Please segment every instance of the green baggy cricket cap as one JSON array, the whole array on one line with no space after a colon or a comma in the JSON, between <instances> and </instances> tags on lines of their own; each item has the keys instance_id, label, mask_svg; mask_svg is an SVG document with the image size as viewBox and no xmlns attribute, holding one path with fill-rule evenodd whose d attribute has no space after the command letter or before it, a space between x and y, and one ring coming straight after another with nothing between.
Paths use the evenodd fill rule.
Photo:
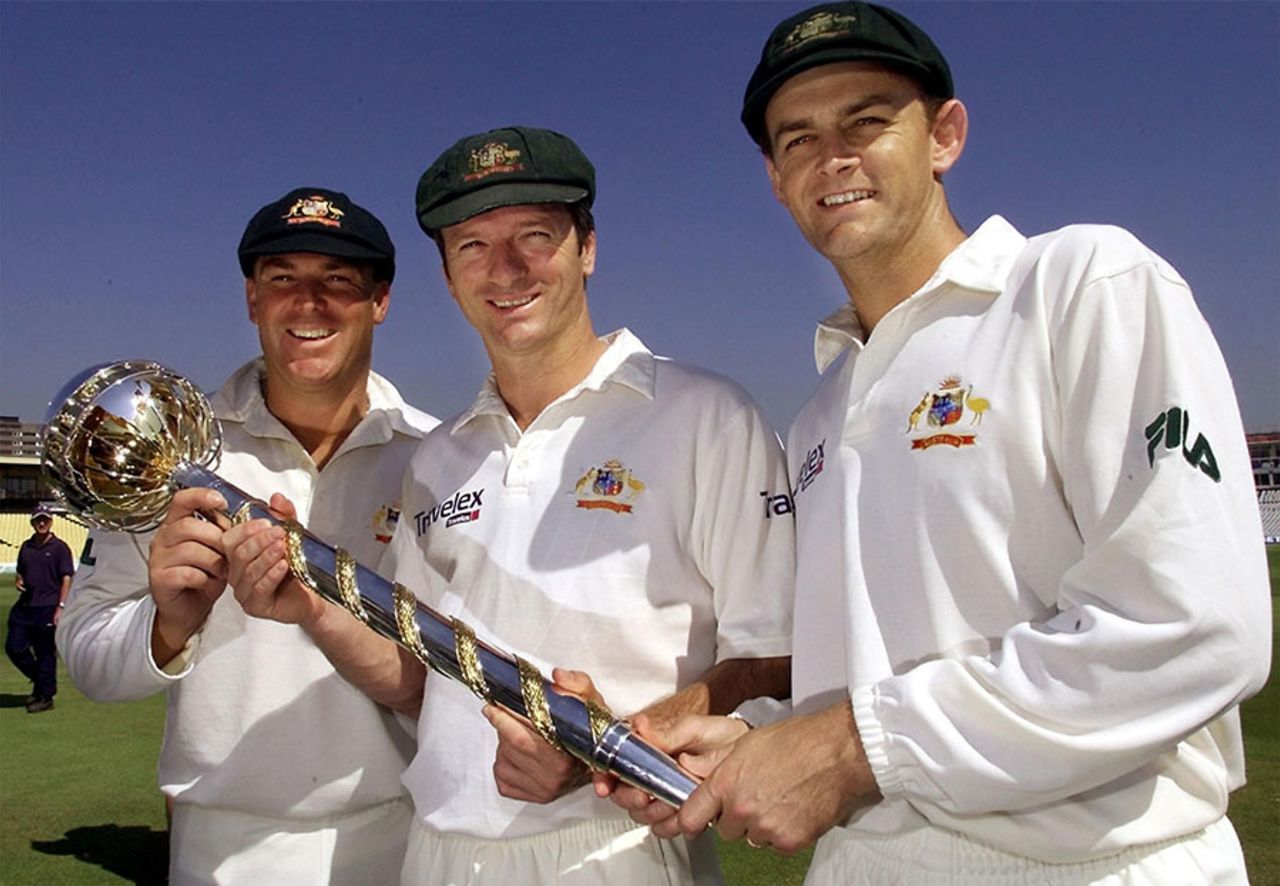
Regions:
<instances>
[{"instance_id":1,"label":"green baggy cricket cap","mask_svg":"<svg viewBox=\"0 0 1280 886\"><path fill-rule=\"evenodd\" d=\"M841 2L814 6L784 20L771 33L745 91L740 119L754 141L762 146L766 146L765 115L770 99L788 79L808 69L832 63L855 61L874 62L896 70L917 81L927 96L944 99L954 98L954 86L949 65L941 52L925 32L904 16L887 7L861 2Z\"/></svg>"},{"instance_id":2,"label":"green baggy cricket cap","mask_svg":"<svg viewBox=\"0 0 1280 886\"><path fill-rule=\"evenodd\" d=\"M353 202L343 193L322 188L307 187L295 189L259 210L248 223L238 248L239 261L245 278L252 277L255 260L261 256L300 252L308 252L370 263L380 272L379 277L391 283L395 272L395 248L383 224L371 213Z\"/></svg>"},{"instance_id":3,"label":"green baggy cricket cap","mask_svg":"<svg viewBox=\"0 0 1280 886\"><path fill-rule=\"evenodd\" d=\"M595 197L595 171L593 165L573 141L563 134L545 129L515 126L467 136L450 147L421 175L416 194L416 210L419 224L428 235L487 211L504 206L549 203L576 203L583 200L589 209Z\"/></svg>"}]
</instances>

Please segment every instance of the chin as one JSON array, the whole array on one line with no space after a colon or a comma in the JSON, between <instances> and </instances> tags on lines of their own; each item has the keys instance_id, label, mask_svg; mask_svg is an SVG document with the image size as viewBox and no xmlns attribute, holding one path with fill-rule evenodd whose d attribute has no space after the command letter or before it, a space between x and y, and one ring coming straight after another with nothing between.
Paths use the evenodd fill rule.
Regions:
<instances>
[{"instance_id":1,"label":"chin","mask_svg":"<svg viewBox=\"0 0 1280 886\"><path fill-rule=\"evenodd\" d=\"M330 381L338 374L336 366L327 361L321 362L307 360L292 362L286 366L285 373L296 383L302 385L313 386Z\"/></svg>"}]
</instances>

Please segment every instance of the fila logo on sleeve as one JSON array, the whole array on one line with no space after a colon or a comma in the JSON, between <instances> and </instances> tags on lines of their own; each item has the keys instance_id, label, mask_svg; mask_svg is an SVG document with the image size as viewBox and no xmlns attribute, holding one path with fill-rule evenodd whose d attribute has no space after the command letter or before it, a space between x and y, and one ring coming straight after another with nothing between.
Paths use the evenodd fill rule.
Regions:
<instances>
[{"instance_id":1,"label":"fila logo on sleeve","mask_svg":"<svg viewBox=\"0 0 1280 886\"><path fill-rule=\"evenodd\" d=\"M1174 406L1156 416L1144 429L1149 466L1154 468L1157 452L1162 446L1166 450L1179 450L1187 464L1199 470L1216 483L1221 482L1221 473L1210 443L1202 433L1197 433L1195 441L1191 444L1190 414L1182 407Z\"/></svg>"}]
</instances>

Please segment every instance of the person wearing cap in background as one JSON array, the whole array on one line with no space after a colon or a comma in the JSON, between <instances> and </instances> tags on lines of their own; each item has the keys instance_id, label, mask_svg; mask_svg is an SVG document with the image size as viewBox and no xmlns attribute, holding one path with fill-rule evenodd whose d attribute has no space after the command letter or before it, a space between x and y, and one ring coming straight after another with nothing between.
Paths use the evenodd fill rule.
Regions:
<instances>
[{"instance_id":1,"label":"person wearing cap in background","mask_svg":"<svg viewBox=\"0 0 1280 886\"><path fill-rule=\"evenodd\" d=\"M588 309L587 280L595 270L594 167L570 139L553 131L513 126L469 136L447 149L422 176L417 193L418 222L439 247L447 288L487 349L493 370L471 407L427 436L405 479L404 517L382 567L431 606L474 627L480 638L526 658L554 675L561 687L589 696L594 684L619 715L643 711L658 723L683 713L729 713L747 698L787 695L794 542L784 461L777 437L745 392L721 377L653 355L628 329L597 337ZM695 841L660 841L592 791L585 766L555 750L515 716L494 706L481 707L465 685L434 677L426 683L418 729L419 751L405 777L418 811L401 882L443 884L711 883L720 880L711 834ZM249 611L307 620L317 606L291 579L277 587L286 570L283 533L257 520L227 534L235 586ZM352 642L392 644L366 630Z\"/></svg>"},{"instance_id":2,"label":"person wearing cap in background","mask_svg":"<svg viewBox=\"0 0 1280 886\"><path fill-rule=\"evenodd\" d=\"M201 518L226 506L216 491L192 488L176 494L163 523L152 536L92 532L59 634L60 647L76 686L97 701L124 701L167 690L168 712L158 771L161 789L172 802L170 883L395 883L404 850L411 807L398 781L412 753L413 740L388 709L346 683L304 629L247 618L227 588L221 522ZM253 215L238 249L250 321L257 326L262 354L236 371L211 401L223 433L219 475L254 495L284 489L297 504L299 520L364 563L376 563L392 536L399 514L400 479L413 451L436 420L406 404L392 384L370 370L374 330L387 316L395 267L395 249L381 221L340 192L300 187Z\"/></svg>"},{"instance_id":3,"label":"person wearing cap in background","mask_svg":"<svg viewBox=\"0 0 1280 886\"><path fill-rule=\"evenodd\" d=\"M10 611L5 646L6 654L15 666L33 685L32 693L26 700L26 709L30 714L52 710L57 689L57 664L55 630L60 621L74 572L73 560L69 547L52 532L53 514L45 507L38 507L31 515L32 536L20 545L16 565L15 587L21 595Z\"/></svg>"},{"instance_id":4,"label":"person wearing cap in background","mask_svg":"<svg viewBox=\"0 0 1280 886\"><path fill-rule=\"evenodd\" d=\"M754 730L723 719L685 720L657 739L708 777L674 818L628 788L616 797L662 833L697 833L715 820L723 836L792 851L819 838L809 875L810 883L1244 883L1244 859L1224 810L1244 774L1237 704L1260 688L1268 675L1271 617L1259 517L1238 408L1223 359L1183 279L1124 229L1082 224L1027 239L997 215L967 234L948 207L943 181L962 153L969 124L942 53L918 27L892 10L859 2L816 6L783 21L771 34L746 91L742 121L762 151L772 189L808 241L838 271L849 301L819 325L815 350L822 379L787 437L798 529L792 717Z\"/></svg>"}]
</instances>

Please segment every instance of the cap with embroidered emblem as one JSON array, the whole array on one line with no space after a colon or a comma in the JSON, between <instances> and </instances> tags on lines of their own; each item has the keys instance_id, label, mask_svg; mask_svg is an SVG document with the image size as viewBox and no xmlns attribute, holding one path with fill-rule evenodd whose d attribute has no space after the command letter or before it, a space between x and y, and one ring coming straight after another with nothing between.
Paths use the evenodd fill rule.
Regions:
<instances>
[{"instance_id":1,"label":"cap with embroidered emblem","mask_svg":"<svg viewBox=\"0 0 1280 886\"><path fill-rule=\"evenodd\" d=\"M259 210L248 223L238 247L239 262L245 277L252 277L255 260L260 256L299 252L307 252L372 263L381 271L380 277L390 282L395 272L395 248L383 224L371 213L349 199L346 194L322 188L298 188Z\"/></svg>"},{"instance_id":2,"label":"cap with embroidered emblem","mask_svg":"<svg viewBox=\"0 0 1280 886\"><path fill-rule=\"evenodd\" d=\"M430 234L487 211L504 206L546 203L576 203L584 200L589 208L595 196L595 169L581 149L567 136L551 130L514 126L468 136L458 141L437 158L420 178L416 194L417 218L422 229Z\"/></svg>"},{"instance_id":3,"label":"cap with embroidered emblem","mask_svg":"<svg viewBox=\"0 0 1280 886\"><path fill-rule=\"evenodd\" d=\"M924 31L900 13L879 5L860 2L840 2L814 6L784 20L771 32L746 89L740 119L754 141L766 145L765 115L770 99L788 79L806 70L823 65L851 61L875 62L897 70L916 80L928 96L945 99L954 97L954 85L948 63L938 48Z\"/></svg>"}]
</instances>

